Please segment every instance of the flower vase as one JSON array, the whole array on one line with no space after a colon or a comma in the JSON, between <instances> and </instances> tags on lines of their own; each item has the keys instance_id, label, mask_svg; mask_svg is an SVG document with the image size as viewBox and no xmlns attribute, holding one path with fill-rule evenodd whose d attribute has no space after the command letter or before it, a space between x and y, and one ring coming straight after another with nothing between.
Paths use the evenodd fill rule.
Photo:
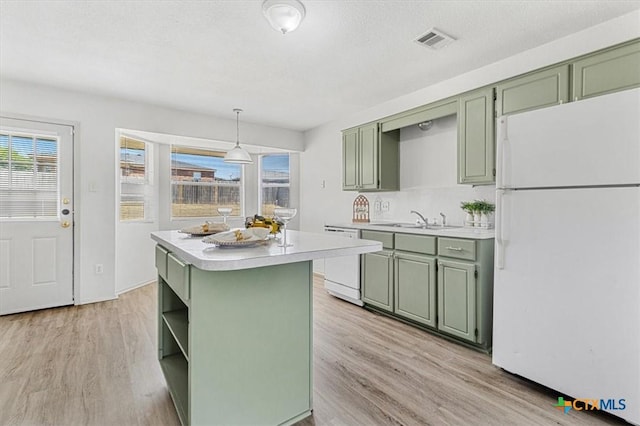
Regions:
<instances>
[{"instance_id":1,"label":"flower vase","mask_svg":"<svg viewBox=\"0 0 640 426\"><path fill-rule=\"evenodd\" d=\"M484 228L488 229L489 227L489 214L485 213L483 213L481 214L480 225L483 229Z\"/></svg>"},{"instance_id":2,"label":"flower vase","mask_svg":"<svg viewBox=\"0 0 640 426\"><path fill-rule=\"evenodd\" d=\"M474 226L474 216L471 212L467 212L465 219L465 225L470 227L473 226Z\"/></svg>"},{"instance_id":3,"label":"flower vase","mask_svg":"<svg viewBox=\"0 0 640 426\"><path fill-rule=\"evenodd\" d=\"M481 213L477 212L472 216L474 217L473 221L474 225L474 227L480 227L481 225Z\"/></svg>"}]
</instances>

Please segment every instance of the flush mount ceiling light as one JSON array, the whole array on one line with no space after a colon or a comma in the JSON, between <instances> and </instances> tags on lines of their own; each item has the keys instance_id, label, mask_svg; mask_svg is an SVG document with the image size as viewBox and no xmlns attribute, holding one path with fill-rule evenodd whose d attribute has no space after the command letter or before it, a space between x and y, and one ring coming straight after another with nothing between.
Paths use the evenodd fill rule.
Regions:
<instances>
[{"instance_id":1,"label":"flush mount ceiling light","mask_svg":"<svg viewBox=\"0 0 640 426\"><path fill-rule=\"evenodd\" d=\"M265 0L262 6L263 12L266 18L274 29L284 34L295 30L301 23L305 16L305 9L302 3L297 0Z\"/></svg>"},{"instance_id":2,"label":"flush mount ceiling light","mask_svg":"<svg viewBox=\"0 0 640 426\"><path fill-rule=\"evenodd\" d=\"M239 113L243 111L242 109L236 108L232 110L236 113L237 131L237 138L235 147L229 151L227 153L224 158L224 162L228 163L243 164L252 164L253 161L247 151L240 147L239 140Z\"/></svg>"}]
</instances>

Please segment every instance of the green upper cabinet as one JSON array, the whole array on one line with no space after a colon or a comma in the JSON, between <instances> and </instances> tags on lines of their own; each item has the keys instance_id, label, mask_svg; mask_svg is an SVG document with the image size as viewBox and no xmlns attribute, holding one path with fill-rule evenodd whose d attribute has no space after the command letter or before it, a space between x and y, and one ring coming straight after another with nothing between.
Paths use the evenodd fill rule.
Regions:
<instances>
[{"instance_id":1,"label":"green upper cabinet","mask_svg":"<svg viewBox=\"0 0 640 426\"><path fill-rule=\"evenodd\" d=\"M572 99L577 100L633 88L640 87L640 39L631 43L588 56L573 63L573 82Z\"/></svg>"},{"instance_id":2,"label":"green upper cabinet","mask_svg":"<svg viewBox=\"0 0 640 426\"><path fill-rule=\"evenodd\" d=\"M458 121L458 183L465 184L490 184L495 182L495 157L494 152L495 148L494 131L494 88L484 88L463 95L459 98Z\"/></svg>"},{"instance_id":3,"label":"green upper cabinet","mask_svg":"<svg viewBox=\"0 0 640 426\"><path fill-rule=\"evenodd\" d=\"M378 125L375 123L359 128L360 150L360 190L368 190L377 189L378 185L379 150L378 149Z\"/></svg>"},{"instance_id":4,"label":"green upper cabinet","mask_svg":"<svg viewBox=\"0 0 640 426\"><path fill-rule=\"evenodd\" d=\"M342 134L343 144L343 190L356 190L359 183L359 162L358 158L359 132L359 128L344 130Z\"/></svg>"},{"instance_id":5,"label":"green upper cabinet","mask_svg":"<svg viewBox=\"0 0 640 426\"><path fill-rule=\"evenodd\" d=\"M496 86L497 95L496 108L497 116L517 113L569 102L569 64L556 67L536 72L501 83Z\"/></svg>"},{"instance_id":6,"label":"green upper cabinet","mask_svg":"<svg viewBox=\"0 0 640 426\"><path fill-rule=\"evenodd\" d=\"M394 130L409 126L416 125L419 123L452 115L457 113L457 108L458 98L449 98L400 113L380 120L381 131L385 132Z\"/></svg>"},{"instance_id":7,"label":"green upper cabinet","mask_svg":"<svg viewBox=\"0 0 640 426\"><path fill-rule=\"evenodd\" d=\"M399 131L381 132L378 123L372 123L355 128L342 131L343 145L343 190L370 191L379 191L397 190L399 186Z\"/></svg>"}]
</instances>

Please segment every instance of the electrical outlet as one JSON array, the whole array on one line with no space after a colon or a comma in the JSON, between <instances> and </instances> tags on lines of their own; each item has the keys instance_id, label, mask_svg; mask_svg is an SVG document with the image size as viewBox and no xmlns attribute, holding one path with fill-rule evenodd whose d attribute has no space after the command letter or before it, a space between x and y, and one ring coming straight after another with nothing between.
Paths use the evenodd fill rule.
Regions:
<instances>
[{"instance_id":1,"label":"electrical outlet","mask_svg":"<svg viewBox=\"0 0 640 426\"><path fill-rule=\"evenodd\" d=\"M382 202L382 211L387 212L389 211L390 207L390 203L389 201L386 201Z\"/></svg>"},{"instance_id":2,"label":"electrical outlet","mask_svg":"<svg viewBox=\"0 0 640 426\"><path fill-rule=\"evenodd\" d=\"M103 274L103 265L101 264L95 264L95 273L96 275Z\"/></svg>"}]
</instances>

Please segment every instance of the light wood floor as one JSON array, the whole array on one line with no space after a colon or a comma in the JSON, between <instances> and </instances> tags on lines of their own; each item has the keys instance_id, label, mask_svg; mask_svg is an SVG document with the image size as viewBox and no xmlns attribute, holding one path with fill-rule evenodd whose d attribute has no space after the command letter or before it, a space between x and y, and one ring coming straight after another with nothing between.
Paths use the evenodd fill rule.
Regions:
<instances>
[{"instance_id":1,"label":"light wood floor","mask_svg":"<svg viewBox=\"0 0 640 426\"><path fill-rule=\"evenodd\" d=\"M321 280L317 276L314 285L314 414L300 425L595 425L624 423L613 417L600 413L574 412L565 414L553 408L558 394L502 371L491 365L490 357L404 324L328 296L323 289ZM179 425L156 358L156 285L149 285L122 295L118 300L76 307L68 307L0 317L0 425Z\"/></svg>"}]
</instances>

